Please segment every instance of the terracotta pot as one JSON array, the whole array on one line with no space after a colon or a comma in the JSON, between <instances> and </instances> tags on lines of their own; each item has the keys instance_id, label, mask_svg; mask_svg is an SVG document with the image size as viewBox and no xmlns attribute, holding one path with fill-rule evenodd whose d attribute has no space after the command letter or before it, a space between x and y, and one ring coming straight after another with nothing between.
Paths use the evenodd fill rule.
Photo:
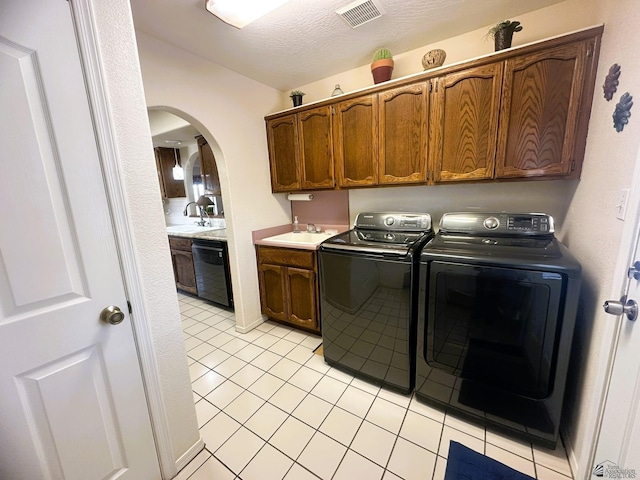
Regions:
<instances>
[{"instance_id":1,"label":"terracotta pot","mask_svg":"<svg viewBox=\"0 0 640 480\"><path fill-rule=\"evenodd\" d=\"M376 84L381 83L390 80L394 66L394 62L393 59L383 59L375 61L371 64L371 69L375 85Z\"/></svg>"}]
</instances>

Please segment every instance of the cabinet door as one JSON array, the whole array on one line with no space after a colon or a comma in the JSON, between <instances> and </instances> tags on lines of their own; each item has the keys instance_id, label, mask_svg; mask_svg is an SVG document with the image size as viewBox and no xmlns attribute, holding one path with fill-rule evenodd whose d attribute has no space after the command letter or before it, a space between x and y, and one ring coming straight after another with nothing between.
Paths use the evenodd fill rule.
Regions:
<instances>
[{"instance_id":1,"label":"cabinet door","mask_svg":"<svg viewBox=\"0 0 640 480\"><path fill-rule=\"evenodd\" d=\"M317 319L316 288L316 276L314 271L290 267L288 267L286 273L286 294L288 305L288 319L290 322L303 327L319 331Z\"/></svg>"},{"instance_id":2,"label":"cabinet door","mask_svg":"<svg viewBox=\"0 0 640 480\"><path fill-rule=\"evenodd\" d=\"M211 147L203 136L197 136L197 140L199 152L201 173L205 194L221 195L220 182L216 162Z\"/></svg>"},{"instance_id":3,"label":"cabinet door","mask_svg":"<svg viewBox=\"0 0 640 480\"><path fill-rule=\"evenodd\" d=\"M430 124L432 128L431 141L434 177L434 182L439 183L453 181L488 179L493 177L494 171L502 74L502 63L473 68L448 75L434 81L433 113Z\"/></svg>"},{"instance_id":4,"label":"cabinet door","mask_svg":"<svg viewBox=\"0 0 640 480\"><path fill-rule=\"evenodd\" d=\"M176 157L179 163L179 151L171 148L157 147L154 150L162 194L167 198L186 197L184 182L183 180L174 180L172 170L176 163Z\"/></svg>"},{"instance_id":5,"label":"cabinet door","mask_svg":"<svg viewBox=\"0 0 640 480\"><path fill-rule=\"evenodd\" d=\"M351 187L377 185L378 159L378 100L377 93L338 103L334 107L334 153L336 164L336 179L339 187Z\"/></svg>"},{"instance_id":6,"label":"cabinet door","mask_svg":"<svg viewBox=\"0 0 640 480\"><path fill-rule=\"evenodd\" d=\"M268 317L284 321L288 320L285 299L285 275L286 267L276 265L264 264L259 264L259 278L262 313Z\"/></svg>"},{"instance_id":7,"label":"cabinet door","mask_svg":"<svg viewBox=\"0 0 640 480\"><path fill-rule=\"evenodd\" d=\"M427 162L427 129L429 112L427 82L415 84L390 90L379 94L379 184L422 183L426 182Z\"/></svg>"},{"instance_id":8,"label":"cabinet door","mask_svg":"<svg viewBox=\"0 0 640 480\"><path fill-rule=\"evenodd\" d=\"M301 186L302 190L313 189L325 189L334 187L334 165L331 126L331 113L330 106L326 106L298 113L298 126L300 149L301 173Z\"/></svg>"},{"instance_id":9,"label":"cabinet door","mask_svg":"<svg viewBox=\"0 0 640 480\"><path fill-rule=\"evenodd\" d=\"M177 288L197 295L197 290L195 273L192 254L193 253L179 250L171 250L171 254L173 263L175 279Z\"/></svg>"},{"instance_id":10,"label":"cabinet door","mask_svg":"<svg viewBox=\"0 0 640 480\"><path fill-rule=\"evenodd\" d=\"M300 190L301 186L299 167L299 154L298 131L297 123L295 114L291 114L277 119L268 120L266 125L268 138L269 155L271 174L272 189L273 193Z\"/></svg>"},{"instance_id":11,"label":"cabinet door","mask_svg":"<svg viewBox=\"0 0 640 480\"><path fill-rule=\"evenodd\" d=\"M586 41L518 57L505 61L505 69L496 172L498 178L545 176L562 176L570 174L585 72Z\"/></svg>"}]
</instances>

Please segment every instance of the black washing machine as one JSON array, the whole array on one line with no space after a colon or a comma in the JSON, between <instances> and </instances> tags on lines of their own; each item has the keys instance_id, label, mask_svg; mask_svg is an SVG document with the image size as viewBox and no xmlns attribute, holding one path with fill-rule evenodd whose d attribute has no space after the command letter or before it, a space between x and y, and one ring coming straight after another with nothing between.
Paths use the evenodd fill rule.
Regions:
<instances>
[{"instance_id":1,"label":"black washing machine","mask_svg":"<svg viewBox=\"0 0 640 480\"><path fill-rule=\"evenodd\" d=\"M433 236L430 214L395 212L366 212L357 214L353 229L333 237L321 244L318 255L320 283L322 339L325 361L356 376L405 393L412 392L414 378L417 301L417 262L419 249Z\"/></svg>"},{"instance_id":2,"label":"black washing machine","mask_svg":"<svg viewBox=\"0 0 640 480\"><path fill-rule=\"evenodd\" d=\"M551 448L556 445L581 282L581 266L555 237L553 218L544 214L472 213L448 213L441 218L439 233L420 251L419 293L415 391L418 399Z\"/></svg>"}]
</instances>

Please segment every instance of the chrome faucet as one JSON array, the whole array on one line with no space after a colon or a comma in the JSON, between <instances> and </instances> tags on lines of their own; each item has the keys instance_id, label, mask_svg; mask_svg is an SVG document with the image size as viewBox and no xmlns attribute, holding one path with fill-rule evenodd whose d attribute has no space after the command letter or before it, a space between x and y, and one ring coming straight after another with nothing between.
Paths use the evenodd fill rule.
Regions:
<instances>
[{"instance_id":1,"label":"chrome faucet","mask_svg":"<svg viewBox=\"0 0 640 480\"><path fill-rule=\"evenodd\" d=\"M185 207L183 214L185 216L189 215L188 214L188 208L191 204L195 204L199 210L200 221L196 222L197 225L202 226L211 226L209 216L204 207L200 205L197 202L193 201L188 203ZM206 215L207 219L205 222L204 217L205 216L202 215Z\"/></svg>"}]
</instances>

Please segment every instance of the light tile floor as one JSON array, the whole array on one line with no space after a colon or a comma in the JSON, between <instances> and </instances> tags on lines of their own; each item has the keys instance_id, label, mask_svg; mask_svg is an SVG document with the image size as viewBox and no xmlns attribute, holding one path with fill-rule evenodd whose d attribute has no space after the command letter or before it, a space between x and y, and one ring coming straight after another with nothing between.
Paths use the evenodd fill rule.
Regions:
<instances>
[{"instance_id":1,"label":"light tile floor","mask_svg":"<svg viewBox=\"0 0 640 480\"><path fill-rule=\"evenodd\" d=\"M344 480L356 478L371 480L443 480L450 439L454 440L540 480L568 480L572 478L565 452L561 444L554 452L468 423L417 401L413 396L406 396L375 386L329 366L313 351L321 344L321 338L268 321L246 334L236 333L233 313L189 296L178 294L184 334L199 426L206 448L179 473L177 480L271 480Z\"/></svg>"}]
</instances>

